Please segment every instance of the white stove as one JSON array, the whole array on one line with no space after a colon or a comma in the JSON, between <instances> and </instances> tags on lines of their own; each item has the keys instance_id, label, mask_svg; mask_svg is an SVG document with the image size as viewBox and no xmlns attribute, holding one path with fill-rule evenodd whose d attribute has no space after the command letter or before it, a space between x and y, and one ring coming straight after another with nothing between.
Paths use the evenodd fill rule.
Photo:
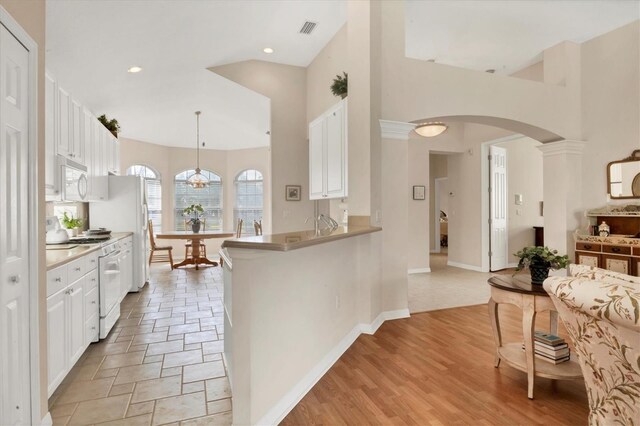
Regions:
<instances>
[{"instance_id":1,"label":"white stove","mask_svg":"<svg viewBox=\"0 0 640 426\"><path fill-rule=\"evenodd\" d=\"M99 313L100 317L100 339L105 338L113 327L120 315L120 297L121 293L120 260L123 254L118 241L102 243L101 252L99 259L99 283L100 305Z\"/></svg>"}]
</instances>

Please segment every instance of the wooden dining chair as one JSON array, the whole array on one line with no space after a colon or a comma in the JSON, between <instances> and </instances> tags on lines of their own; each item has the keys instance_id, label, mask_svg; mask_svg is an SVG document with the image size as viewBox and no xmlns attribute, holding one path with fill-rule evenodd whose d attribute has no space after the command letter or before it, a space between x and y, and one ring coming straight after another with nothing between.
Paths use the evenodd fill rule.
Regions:
<instances>
[{"instance_id":1,"label":"wooden dining chair","mask_svg":"<svg viewBox=\"0 0 640 426\"><path fill-rule=\"evenodd\" d=\"M150 246L149 265L154 262L156 263L168 261L170 264L172 270L174 269L173 264L172 252L173 246L157 246L155 241L155 237L153 229L153 225L151 219L148 222L148 229L150 241ZM157 252L168 252L165 254L154 254Z\"/></svg>"},{"instance_id":2,"label":"wooden dining chair","mask_svg":"<svg viewBox=\"0 0 640 426\"><path fill-rule=\"evenodd\" d=\"M255 221L254 219L254 225L255 235L257 236L261 236L262 234L262 225L261 220L259 221Z\"/></svg>"},{"instance_id":3,"label":"wooden dining chair","mask_svg":"<svg viewBox=\"0 0 640 426\"><path fill-rule=\"evenodd\" d=\"M188 241L185 245L185 259L189 258L190 255L192 250L192 245L190 241ZM200 256L203 257L207 257L206 249L206 245L203 240L200 243ZM201 230L204 231L205 227L205 220L201 220ZM189 230L189 227L188 220L185 220L185 230Z\"/></svg>"}]
</instances>

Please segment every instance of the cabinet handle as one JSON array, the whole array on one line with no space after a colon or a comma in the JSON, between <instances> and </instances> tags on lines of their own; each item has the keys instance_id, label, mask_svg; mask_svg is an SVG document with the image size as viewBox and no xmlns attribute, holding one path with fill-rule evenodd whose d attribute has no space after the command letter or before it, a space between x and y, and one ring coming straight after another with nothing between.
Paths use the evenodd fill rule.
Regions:
<instances>
[{"instance_id":1,"label":"cabinet handle","mask_svg":"<svg viewBox=\"0 0 640 426\"><path fill-rule=\"evenodd\" d=\"M592 246L590 245L584 245L584 248L588 250L592 248Z\"/></svg>"},{"instance_id":2,"label":"cabinet handle","mask_svg":"<svg viewBox=\"0 0 640 426\"><path fill-rule=\"evenodd\" d=\"M72 288L68 291L70 291L70 294L74 292L74 289Z\"/></svg>"},{"instance_id":3,"label":"cabinet handle","mask_svg":"<svg viewBox=\"0 0 640 426\"><path fill-rule=\"evenodd\" d=\"M58 277L53 280L56 282L61 282L61 277Z\"/></svg>"},{"instance_id":4,"label":"cabinet handle","mask_svg":"<svg viewBox=\"0 0 640 426\"><path fill-rule=\"evenodd\" d=\"M613 247L612 250L612 252L617 253L618 253L622 250L618 247Z\"/></svg>"},{"instance_id":5,"label":"cabinet handle","mask_svg":"<svg viewBox=\"0 0 640 426\"><path fill-rule=\"evenodd\" d=\"M9 277L9 282L13 284L16 284L20 282L20 276L18 275L13 276Z\"/></svg>"},{"instance_id":6,"label":"cabinet handle","mask_svg":"<svg viewBox=\"0 0 640 426\"><path fill-rule=\"evenodd\" d=\"M96 304L96 303L95 299L93 302L92 300L92 304Z\"/></svg>"},{"instance_id":7,"label":"cabinet handle","mask_svg":"<svg viewBox=\"0 0 640 426\"><path fill-rule=\"evenodd\" d=\"M73 269L77 272L81 271L81 268L79 267L77 267Z\"/></svg>"}]
</instances>

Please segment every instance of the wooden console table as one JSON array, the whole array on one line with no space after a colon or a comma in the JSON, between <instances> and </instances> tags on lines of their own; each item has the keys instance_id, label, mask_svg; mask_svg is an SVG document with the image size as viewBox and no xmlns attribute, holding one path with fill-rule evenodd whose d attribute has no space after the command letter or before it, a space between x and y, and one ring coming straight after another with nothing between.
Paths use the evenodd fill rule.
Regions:
<instances>
[{"instance_id":1,"label":"wooden console table","mask_svg":"<svg viewBox=\"0 0 640 426\"><path fill-rule=\"evenodd\" d=\"M550 311L550 334L557 334L557 312L549 296L540 285L531 285L529 275L513 276L502 275L489 278L488 282L491 287L491 297L489 301L489 311L496 348L495 368L499 367L500 361L504 360L509 366L527 373L528 381L528 397L533 400L534 376L563 380L571 380L582 379L582 373L579 364L573 359L557 365L541 360L536 360L534 354L534 343L535 317L538 312ZM501 303L514 304L523 310L523 334L525 350L522 350L522 343L511 343L503 344L501 335L498 308Z\"/></svg>"}]
</instances>

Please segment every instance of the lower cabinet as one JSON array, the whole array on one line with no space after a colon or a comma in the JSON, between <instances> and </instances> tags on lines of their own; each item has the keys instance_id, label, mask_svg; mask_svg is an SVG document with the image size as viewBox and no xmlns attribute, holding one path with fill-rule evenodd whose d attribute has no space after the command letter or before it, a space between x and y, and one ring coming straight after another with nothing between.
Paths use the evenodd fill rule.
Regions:
<instances>
[{"instance_id":1,"label":"lower cabinet","mask_svg":"<svg viewBox=\"0 0 640 426\"><path fill-rule=\"evenodd\" d=\"M68 326L70 330L69 335L69 368L71 368L78 360L86 348L84 332L85 328L84 324L85 322L84 309L85 305L84 294L84 278L81 278L69 287L69 306L68 310L69 314L69 319Z\"/></svg>"},{"instance_id":2,"label":"lower cabinet","mask_svg":"<svg viewBox=\"0 0 640 426\"><path fill-rule=\"evenodd\" d=\"M594 243L576 242L576 263L605 269L629 275L633 275L640 276L640 251L632 251L632 247L621 245L617 245Z\"/></svg>"},{"instance_id":3,"label":"lower cabinet","mask_svg":"<svg viewBox=\"0 0 640 426\"><path fill-rule=\"evenodd\" d=\"M68 296L65 289L60 291L47 299L47 322L48 326L47 330L48 372L48 396L50 396L64 378L68 370L67 343L68 329L67 324Z\"/></svg>"}]
</instances>

